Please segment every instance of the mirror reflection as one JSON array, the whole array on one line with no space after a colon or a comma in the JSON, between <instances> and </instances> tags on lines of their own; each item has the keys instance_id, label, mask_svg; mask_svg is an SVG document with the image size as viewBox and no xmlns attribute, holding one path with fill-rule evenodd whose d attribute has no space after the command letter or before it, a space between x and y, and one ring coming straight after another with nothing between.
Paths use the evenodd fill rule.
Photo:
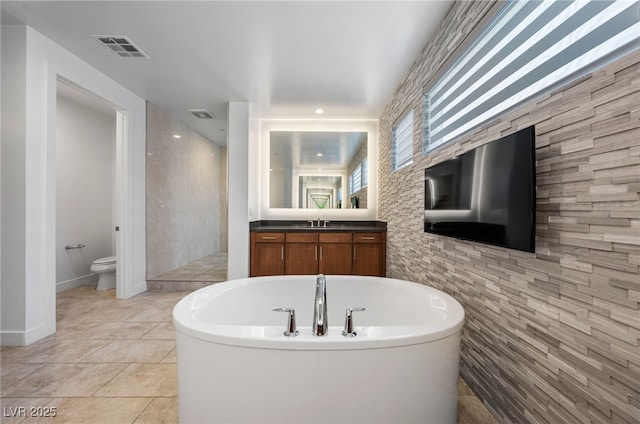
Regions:
<instances>
[{"instance_id":1,"label":"mirror reflection","mask_svg":"<svg viewBox=\"0 0 640 424\"><path fill-rule=\"evenodd\" d=\"M270 143L270 208L338 209L367 208L367 132L324 132L302 131L269 131Z\"/></svg>"}]
</instances>

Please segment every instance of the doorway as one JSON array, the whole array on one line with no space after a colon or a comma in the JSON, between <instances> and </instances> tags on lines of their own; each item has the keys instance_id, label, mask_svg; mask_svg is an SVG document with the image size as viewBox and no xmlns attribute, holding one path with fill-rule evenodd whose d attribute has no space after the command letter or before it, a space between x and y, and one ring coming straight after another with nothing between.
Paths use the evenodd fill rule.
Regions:
<instances>
[{"instance_id":1,"label":"doorway","mask_svg":"<svg viewBox=\"0 0 640 424\"><path fill-rule=\"evenodd\" d=\"M115 288L117 275L115 271L117 262L116 235L116 183L116 108L109 103L76 87L63 79L58 78L56 87L56 293L76 287L87 285L97 286L99 276L101 280L97 288L102 290Z\"/></svg>"}]
</instances>

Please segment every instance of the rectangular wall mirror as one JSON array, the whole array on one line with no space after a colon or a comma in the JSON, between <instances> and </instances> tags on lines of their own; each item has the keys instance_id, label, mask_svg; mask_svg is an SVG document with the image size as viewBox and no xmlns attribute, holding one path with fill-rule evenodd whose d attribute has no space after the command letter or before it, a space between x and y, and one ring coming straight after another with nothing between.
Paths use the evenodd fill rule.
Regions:
<instances>
[{"instance_id":1,"label":"rectangular wall mirror","mask_svg":"<svg viewBox=\"0 0 640 424\"><path fill-rule=\"evenodd\" d=\"M367 132L277 131L269 131L270 144L269 177L269 208L326 209L367 209L368 172L367 149Z\"/></svg>"}]
</instances>

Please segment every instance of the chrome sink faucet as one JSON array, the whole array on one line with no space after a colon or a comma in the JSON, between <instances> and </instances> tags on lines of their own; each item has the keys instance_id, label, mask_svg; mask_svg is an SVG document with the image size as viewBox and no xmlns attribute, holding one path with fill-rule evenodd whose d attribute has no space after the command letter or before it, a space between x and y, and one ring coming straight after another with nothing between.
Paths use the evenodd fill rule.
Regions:
<instances>
[{"instance_id":1,"label":"chrome sink faucet","mask_svg":"<svg viewBox=\"0 0 640 424\"><path fill-rule=\"evenodd\" d=\"M328 331L327 313L326 292L326 279L324 274L318 274L316 282L316 286L313 321L313 335L318 336L325 336Z\"/></svg>"}]
</instances>

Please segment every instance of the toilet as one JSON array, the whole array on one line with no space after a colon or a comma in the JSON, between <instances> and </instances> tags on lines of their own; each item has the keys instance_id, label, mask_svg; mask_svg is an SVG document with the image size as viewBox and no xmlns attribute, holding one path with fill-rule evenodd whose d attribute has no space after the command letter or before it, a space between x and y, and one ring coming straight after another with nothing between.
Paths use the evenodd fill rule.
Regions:
<instances>
[{"instance_id":1,"label":"toilet","mask_svg":"<svg viewBox=\"0 0 640 424\"><path fill-rule=\"evenodd\" d=\"M90 268L91 271L99 275L98 283L96 289L97 291L112 289L116 287L116 256L112 256L108 257L105 257L94 260Z\"/></svg>"}]
</instances>

